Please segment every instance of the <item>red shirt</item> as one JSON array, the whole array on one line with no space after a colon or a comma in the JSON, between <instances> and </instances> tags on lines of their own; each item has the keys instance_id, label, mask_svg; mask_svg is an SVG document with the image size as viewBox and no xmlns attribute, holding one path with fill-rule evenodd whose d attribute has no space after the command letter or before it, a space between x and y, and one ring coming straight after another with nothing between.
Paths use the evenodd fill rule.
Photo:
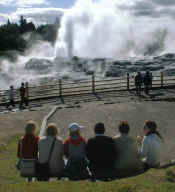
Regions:
<instances>
[{"instance_id":1,"label":"red shirt","mask_svg":"<svg viewBox=\"0 0 175 192\"><path fill-rule=\"evenodd\" d=\"M18 145L18 149L17 154L18 158L31 159L37 159L38 155L38 146L39 138L38 136L30 135L26 135L20 139Z\"/></svg>"},{"instance_id":2,"label":"red shirt","mask_svg":"<svg viewBox=\"0 0 175 192\"><path fill-rule=\"evenodd\" d=\"M75 140L71 140L71 138L70 137L66 139L66 141L64 143L64 153L67 157L68 155L68 143L70 143L74 145L75 146L77 146L82 143L86 144L86 142L85 138L81 136L80 138Z\"/></svg>"}]
</instances>

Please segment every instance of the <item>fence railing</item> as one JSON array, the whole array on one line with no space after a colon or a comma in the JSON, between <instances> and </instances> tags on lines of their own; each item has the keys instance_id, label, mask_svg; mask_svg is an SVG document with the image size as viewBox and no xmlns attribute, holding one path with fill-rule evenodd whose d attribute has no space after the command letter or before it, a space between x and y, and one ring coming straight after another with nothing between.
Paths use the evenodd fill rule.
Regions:
<instances>
[{"instance_id":1,"label":"fence railing","mask_svg":"<svg viewBox=\"0 0 175 192\"><path fill-rule=\"evenodd\" d=\"M129 72L126 77L116 78L111 78L101 79L103 80L96 79L96 75L92 75L90 79L85 81L75 82L67 82L62 79L60 79L57 83L51 84L46 84L37 86L29 87L29 99L31 100L44 99L56 97L62 97L78 95L87 94L96 94L101 92L120 91L129 91L135 89L135 82L134 77L130 76ZM153 89L158 88L162 88L166 87L175 86L175 76L164 76L163 73L160 73L160 76L155 76L153 77L152 86ZM1 90L0 93L0 106L8 101L8 90ZM19 93L19 89L15 89L14 92L15 97L15 101L18 102L20 98Z\"/></svg>"}]
</instances>

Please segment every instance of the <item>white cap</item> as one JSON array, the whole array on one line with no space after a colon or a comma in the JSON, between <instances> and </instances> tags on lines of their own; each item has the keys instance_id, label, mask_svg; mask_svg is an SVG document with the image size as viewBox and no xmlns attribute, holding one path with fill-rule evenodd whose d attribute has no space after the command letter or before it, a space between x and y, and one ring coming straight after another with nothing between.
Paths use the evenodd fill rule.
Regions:
<instances>
[{"instance_id":1,"label":"white cap","mask_svg":"<svg viewBox=\"0 0 175 192\"><path fill-rule=\"evenodd\" d=\"M84 127L82 126L80 126L80 125L76 123L73 123L69 125L69 130L72 132L74 132L79 130Z\"/></svg>"}]
</instances>

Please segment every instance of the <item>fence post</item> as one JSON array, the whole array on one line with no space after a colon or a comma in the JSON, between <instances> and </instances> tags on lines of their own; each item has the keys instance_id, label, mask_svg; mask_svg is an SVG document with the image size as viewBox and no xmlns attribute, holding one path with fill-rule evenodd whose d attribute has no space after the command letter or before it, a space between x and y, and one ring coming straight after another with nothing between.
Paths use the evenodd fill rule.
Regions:
<instances>
[{"instance_id":1,"label":"fence post","mask_svg":"<svg viewBox=\"0 0 175 192\"><path fill-rule=\"evenodd\" d=\"M95 75L93 73L92 78L92 93L95 94Z\"/></svg>"},{"instance_id":2,"label":"fence post","mask_svg":"<svg viewBox=\"0 0 175 192\"><path fill-rule=\"evenodd\" d=\"M59 79L59 96L62 97L62 79Z\"/></svg>"},{"instance_id":3,"label":"fence post","mask_svg":"<svg viewBox=\"0 0 175 192\"><path fill-rule=\"evenodd\" d=\"M160 75L161 79L161 88L165 87L164 86L164 78L163 73L162 71Z\"/></svg>"},{"instance_id":4,"label":"fence post","mask_svg":"<svg viewBox=\"0 0 175 192\"><path fill-rule=\"evenodd\" d=\"M127 89L129 92L130 88L130 76L128 72L127 74Z\"/></svg>"}]
</instances>

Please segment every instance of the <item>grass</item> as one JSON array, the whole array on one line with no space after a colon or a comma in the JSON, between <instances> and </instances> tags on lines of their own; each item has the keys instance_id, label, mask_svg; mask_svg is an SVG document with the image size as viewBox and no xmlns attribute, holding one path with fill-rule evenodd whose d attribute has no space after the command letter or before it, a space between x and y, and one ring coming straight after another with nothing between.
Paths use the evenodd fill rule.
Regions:
<instances>
[{"instance_id":1,"label":"grass","mask_svg":"<svg viewBox=\"0 0 175 192\"><path fill-rule=\"evenodd\" d=\"M41 183L35 182L37 183L28 184L24 179L20 177L15 167L15 164L17 160L16 155L17 142L20 136L14 136L4 144L0 146L0 192L16 192L14 191L21 192L53 192L57 191L64 192L106 192L175 192L175 166L167 169L157 170L153 169L144 174L135 177L113 181L114 182L98 182L94 183L86 181L76 182L66 181L62 181L46 183Z\"/></svg>"}]
</instances>

